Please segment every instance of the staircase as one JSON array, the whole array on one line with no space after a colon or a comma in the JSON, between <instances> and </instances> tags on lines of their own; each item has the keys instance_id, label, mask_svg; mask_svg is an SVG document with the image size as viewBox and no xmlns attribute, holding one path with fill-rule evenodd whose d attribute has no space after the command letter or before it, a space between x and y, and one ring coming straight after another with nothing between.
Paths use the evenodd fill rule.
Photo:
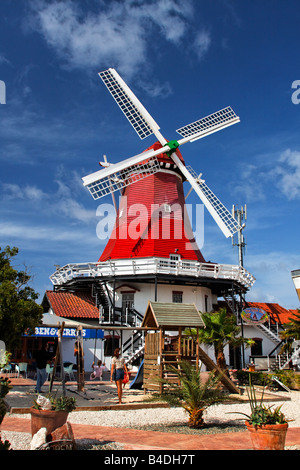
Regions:
<instances>
[{"instance_id":1,"label":"staircase","mask_svg":"<svg viewBox=\"0 0 300 470\"><path fill-rule=\"evenodd\" d=\"M239 302L235 295L233 294L227 293L222 295L227 305L232 313L233 314L238 318L239 308Z\"/></svg>"},{"instance_id":2,"label":"staircase","mask_svg":"<svg viewBox=\"0 0 300 470\"><path fill-rule=\"evenodd\" d=\"M295 350L291 356L288 356L285 352L286 357L285 358L285 362L284 359L281 361L281 363L278 368L281 369L282 369L286 368L289 364L290 361L292 361L292 363L297 360L300 359L300 348L299 348Z\"/></svg>"},{"instance_id":3,"label":"staircase","mask_svg":"<svg viewBox=\"0 0 300 470\"><path fill-rule=\"evenodd\" d=\"M270 370L274 371L277 370L281 370L287 367L291 358L290 357L287 353L282 353L277 355L275 360L272 364L271 363Z\"/></svg>"},{"instance_id":4,"label":"staircase","mask_svg":"<svg viewBox=\"0 0 300 470\"><path fill-rule=\"evenodd\" d=\"M122 345L122 356L125 360L126 365L130 364L134 363L133 362L144 354L144 344L145 346L144 337L144 332L139 330L134 330L132 333L131 337Z\"/></svg>"},{"instance_id":5,"label":"staircase","mask_svg":"<svg viewBox=\"0 0 300 470\"><path fill-rule=\"evenodd\" d=\"M276 344L278 344L282 341L281 340L278 334L270 328L267 327L263 324L251 324L254 326L259 330L262 331L265 336L266 336Z\"/></svg>"},{"instance_id":6,"label":"staircase","mask_svg":"<svg viewBox=\"0 0 300 470\"><path fill-rule=\"evenodd\" d=\"M109 317L111 302L108 291L107 290L106 285L101 282L99 283L94 285L94 294L96 298L96 305L99 309L99 323L103 321Z\"/></svg>"},{"instance_id":7,"label":"staircase","mask_svg":"<svg viewBox=\"0 0 300 470\"><path fill-rule=\"evenodd\" d=\"M114 306L108 290L105 284L100 282L94 287L94 294L96 298L96 304L99 309L99 325L106 325L134 327L140 326L143 320L143 315L133 308L128 307L124 309ZM130 337L122 346L122 356L125 360L126 364L130 364L144 354L144 333L139 330L132 330L132 333Z\"/></svg>"},{"instance_id":8,"label":"staircase","mask_svg":"<svg viewBox=\"0 0 300 470\"><path fill-rule=\"evenodd\" d=\"M93 294L96 298L96 305L99 309L99 324L106 325L124 326L135 327L140 326L143 319L143 315L133 308L126 308L125 310L120 307L113 306L113 301L105 283L101 282L95 285Z\"/></svg>"}]
</instances>

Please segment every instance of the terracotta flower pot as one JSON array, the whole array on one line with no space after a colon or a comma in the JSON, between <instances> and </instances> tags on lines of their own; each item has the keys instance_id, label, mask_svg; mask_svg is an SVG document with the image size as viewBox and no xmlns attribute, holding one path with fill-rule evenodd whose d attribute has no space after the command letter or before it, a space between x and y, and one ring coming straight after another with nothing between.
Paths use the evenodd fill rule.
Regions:
<instances>
[{"instance_id":1,"label":"terracotta flower pot","mask_svg":"<svg viewBox=\"0 0 300 470\"><path fill-rule=\"evenodd\" d=\"M283 424L269 425L258 426L256 427L246 421L246 426L250 433L253 447L254 450L284 450L285 444L286 435L288 427L288 423Z\"/></svg>"},{"instance_id":2,"label":"terracotta flower pot","mask_svg":"<svg viewBox=\"0 0 300 470\"><path fill-rule=\"evenodd\" d=\"M66 423L68 416L69 412L67 411L43 410L39 410L32 407L30 408L31 418L31 432L32 436L42 428L45 427L47 430L47 434L49 434L56 429L62 426Z\"/></svg>"}]
</instances>

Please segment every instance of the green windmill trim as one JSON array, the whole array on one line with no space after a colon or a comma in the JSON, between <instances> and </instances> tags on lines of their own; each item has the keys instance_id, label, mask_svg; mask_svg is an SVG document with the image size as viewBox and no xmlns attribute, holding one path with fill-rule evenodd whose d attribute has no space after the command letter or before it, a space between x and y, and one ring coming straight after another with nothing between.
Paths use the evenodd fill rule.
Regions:
<instances>
[{"instance_id":1,"label":"green windmill trim","mask_svg":"<svg viewBox=\"0 0 300 470\"><path fill-rule=\"evenodd\" d=\"M178 141L174 140L172 140L165 144L165 146L169 147L170 150L166 151L165 153L170 157L172 153L174 153L179 146L180 145Z\"/></svg>"}]
</instances>

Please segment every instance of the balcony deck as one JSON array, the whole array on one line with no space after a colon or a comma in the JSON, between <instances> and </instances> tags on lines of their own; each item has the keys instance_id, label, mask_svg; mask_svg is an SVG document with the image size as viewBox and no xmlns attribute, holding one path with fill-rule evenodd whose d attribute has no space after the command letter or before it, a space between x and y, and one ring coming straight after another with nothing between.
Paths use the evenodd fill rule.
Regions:
<instances>
[{"instance_id":1,"label":"balcony deck","mask_svg":"<svg viewBox=\"0 0 300 470\"><path fill-rule=\"evenodd\" d=\"M115 277L138 275L152 275L161 274L173 276L188 276L196 278L207 278L229 280L236 281L247 289L251 288L255 281L255 277L241 266L234 265L207 263L185 260L172 260L164 258L136 258L132 259L124 259L102 262L72 263L59 268L49 277L54 286L61 286L72 280L79 278L92 278L99 279L110 276Z\"/></svg>"}]
</instances>

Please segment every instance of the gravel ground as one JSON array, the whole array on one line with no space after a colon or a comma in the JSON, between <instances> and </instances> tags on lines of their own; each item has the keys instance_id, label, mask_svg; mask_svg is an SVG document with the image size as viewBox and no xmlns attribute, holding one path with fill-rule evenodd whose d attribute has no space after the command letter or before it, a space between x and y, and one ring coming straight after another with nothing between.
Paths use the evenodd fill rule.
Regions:
<instances>
[{"instance_id":1,"label":"gravel ground","mask_svg":"<svg viewBox=\"0 0 300 470\"><path fill-rule=\"evenodd\" d=\"M71 424L75 423L114 427L122 427L169 432L177 432L202 434L224 432L236 432L245 430L243 423L243 416L237 414L238 412L249 413L250 409L249 403L230 403L210 406L206 411L204 416L206 424L206 428L199 430L192 430L186 425L187 421L187 414L182 408L162 408L133 410L81 411L70 413L68 420ZM283 403L282 410L286 417L290 420L289 427L300 427L300 392L283 393L280 395L291 397L291 401L282 401L268 402L269 405L279 406ZM2 431L2 440L7 439L11 444L11 448L15 450L21 449L25 450L30 448L31 435L24 433L17 433ZM117 443L103 443L85 440L79 440L77 444L79 448L92 450L107 449L123 449L122 445ZM14 415L14 417L30 418L29 414L19 415ZM300 447L293 446L293 449L300 449Z\"/></svg>"}]
</instances>

